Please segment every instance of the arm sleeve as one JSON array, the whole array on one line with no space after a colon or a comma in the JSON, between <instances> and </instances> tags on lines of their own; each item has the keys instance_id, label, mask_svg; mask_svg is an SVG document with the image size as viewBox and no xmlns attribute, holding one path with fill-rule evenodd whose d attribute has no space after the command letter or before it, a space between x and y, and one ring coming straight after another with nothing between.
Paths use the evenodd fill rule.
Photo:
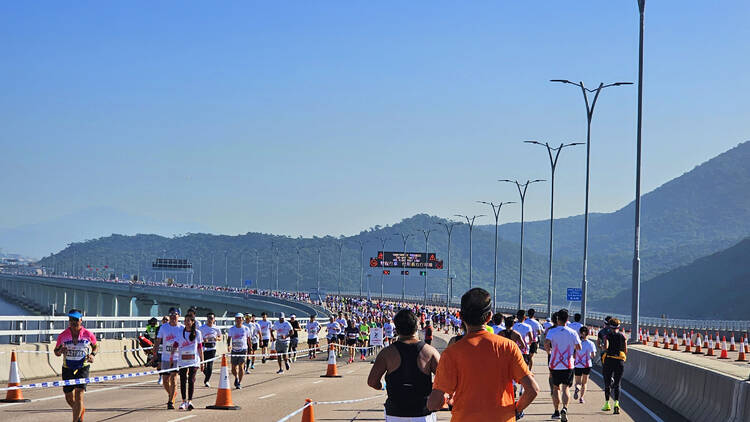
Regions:
<instances>
[{"instance_id":1,"label":"arm sleeve","mask_svg":"<svg viewBox=\"0 0 750 422\"><path fill-rule=\"evenodd\" d=\"M60 347L63 341L63 335L61 334L59 335L58 335L56 340L56 344L55 348Z\"/></svg>"},{"instance_id":2,"label":"arm sleeve","mask_svg":"<svg viewBox=\"0 0 750 422\"><path fill-rule=\"evenodd\" d=\"M530 373L529 369L524 360L520 350L518 347L507 347L506 349L511 355L509 360L510 368L510 373L513 379L517 382L529 375Z\"/></svg>"},{"instance_id":3,"label":"arm sleeve","mask_svg":"<svg viewBox=\"0 0 750 422\"><path fill-rule=\"evenodd\" d=\"M451 354L446 350L441 357L438 364L433 384L433 389L437 389L449 394L453 394L457 387L457 374Z\"/></svg>"},{"instance_id":4,"label":"arm sleeve","mask_svg":"<svg viewBox=\"0 0 750 422\"><path fill-rule=\"evenodd\" d=\"M87 331L88 338L92 346L97 344L97 340L95 335L90 331Z\"/></svg>"}]
</instances>

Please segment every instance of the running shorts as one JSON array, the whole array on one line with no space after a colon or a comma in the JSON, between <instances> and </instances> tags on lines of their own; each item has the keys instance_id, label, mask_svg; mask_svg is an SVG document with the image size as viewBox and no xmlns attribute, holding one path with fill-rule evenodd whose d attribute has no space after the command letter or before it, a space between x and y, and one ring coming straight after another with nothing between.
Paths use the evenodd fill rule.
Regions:
<instances>
[{"instance_id":1,"label":"running shorts","mask_svg":"<svg viewBox=\"0 0 750 422\"><path fill-rule=\"evenodd\" d=\"M564 370L550 370L550 376L552 385L557 386L564 385L569 386L573 386L573 377L574 373L573 369L566 369Z\"/></svg>"},{"instance_id":2,"label":"running shorts","mask_svg":"<svg viewBox=\"0 0 750 422\"><path fill-rule=\"evenodd\" d=\"M62 380L72 380L80 378L89 378L89 366L85 366L75 370L64 367L62 369ZM85 392L87 384L79 384L77 385L63 386L63 392L66 393L72 392L75 389L83 389Z\"/></svg>"},{"instance_id":3,"label":"running shorts","mask_svg":"<svg viewBox=\"0 0 750 422\"><path fill-rule=\"evenodd\" d=\"M251 348L253 351L257 351L258 349L258 343L256 342L251 344Z\"/></svg>"},{"instance_id":4,"label":"running shorts","mask_svg":"<svg viewBox=\"0 0 750 422\"><path fill-rule=\"evenodd\" d=\"M289 343L288 342L276 341L275 344L276 352L280 354L282 353L286 353L287 352L289 347Z\"/></svg>"},{"instance_id":5,"label":"running shorts","mask_svg":"<svg viewBox=\"0 0 750 422\"><path fill-rule=\"evenodd\" d=\"M591 368L589 367L587 368L574 368L574 375L577 376L585 375L589 375L591 371Z\"/></svg>"},{"instance_id":6,"label":"running shorts","mask_svg":"<svg viewBox=\"0 0 750 422\"><path fill-rule=\"evenodd\" d=\"M529 346L529 354L536 354L538 351L538 347L539 343L537 342L532 342Z\"/></svg>"},{"instance_id":7,"label":"running shorts","mask_svg":"<svg viewBox=\"0 0 750 422\"><path fill-rule=\"evenodd\" d=\"M293 349L297 348L298 344L298 338L296 337L294 338L290 338L290 342L289 346L292 350Z\"/></svg>"},{"instance_id":8,"label":"running shorts","mask_svg":"<svg viewBox=\"0 0 750 422\"><path fill-rule=\"evenodd\" d=\"M262 339L261 342L261 347L265 347L264 348L268 347L269 343L269 339Z\"/></svg>"},{"instance_id":9,"label":"running shorts","mask_svg":"<svg viewBox=\"0 0 750 422\"><path fill-rule=\"evenodd\" d=\"M350 346L355 346L357 344L357 340L355 339L347 339L346 342L347 345Z\"/></svg>"},{"instance_id":10,"label":"running shorts","mask_svg":"<svg viewBox=\"0 0 750 422\"><path fill-rule=\"evenodd\" d=\"M242 350L240 351L232 351L231 361L231 365L235 366L236 365L240 365L245 363L247 350Z\"/></svg>"},{"instance_id":11,"label":"running shorts","mask_svg":"<svg viewBox=\"0 0 750 422\"><path fill-rule=\"evenodd\" d=\"M522 354L524 362L528 365L527 366L530 364L531 358L530 354Z\"/></svg>"},{"instance_id":12,"label":"running shorts","mask_svg":"<svg viewBox=\"0 0 750 422\"><path fill-rule=\"evenodd\" d=\"M307 339L307 343L309 346L313 346L318 344L318 340L317 338Z\"/></svg>"},{"instance_id":13,"label":"running shorts","mask_svg":"<svg viewBox=\"0 0 750 422\"><path fill-rule=\"evenodd\" d=\"M338 334L338 339L340 340L344 340L346 337L346 335L344 334Z\"/></svg>"}]
</instances>

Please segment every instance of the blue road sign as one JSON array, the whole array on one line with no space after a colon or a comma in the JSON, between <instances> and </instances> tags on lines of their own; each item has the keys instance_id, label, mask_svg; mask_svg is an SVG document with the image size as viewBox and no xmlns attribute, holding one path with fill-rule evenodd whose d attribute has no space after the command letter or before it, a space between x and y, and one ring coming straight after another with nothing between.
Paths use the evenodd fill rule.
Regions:
<instances>
[{"instance_id":1,"label":"blue road sign","mask_svg":"<svg viewBox=\"0 0 750 422\"><path fill-rule=\"evenodd\" d=\"M571 302L574 301L582 301L582 289L580 288L567 288L567 301Z\"/></svg>"},{"instance_id":2,"label":"blue road sign","mask_svg":"<svg viewBox=\"0 0 750 422\"><path fill-rule=\"evenodd\" d=\"M249 286L252 285L252 280L245 280L244 282L245 286Z\"/></svg>"}]
</instances>

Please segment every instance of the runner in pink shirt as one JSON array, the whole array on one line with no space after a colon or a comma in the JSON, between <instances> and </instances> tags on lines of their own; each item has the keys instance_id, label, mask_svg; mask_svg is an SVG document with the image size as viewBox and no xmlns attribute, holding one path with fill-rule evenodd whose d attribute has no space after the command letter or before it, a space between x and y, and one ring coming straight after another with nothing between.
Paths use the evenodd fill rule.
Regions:
<instances>
[{"instance_id":1,"label":"runner in pink shirt","mask_svg":"<svg viewBox=\"0 0 750 422\"><path fill-rule=\"evenodd\" d=\"M72 380L89 377L89 366L93 361L98 346L95 335L82 326L82 312L76 309L71 309L68 314L69 320L69 327L58 336L54 350L55 356L63 356L62 380ZM73 417L73 422L82 421L85 410L83 399L86 384L67 385L62 388L67 402L72 409Z\"/></svg>"}]
</instances>

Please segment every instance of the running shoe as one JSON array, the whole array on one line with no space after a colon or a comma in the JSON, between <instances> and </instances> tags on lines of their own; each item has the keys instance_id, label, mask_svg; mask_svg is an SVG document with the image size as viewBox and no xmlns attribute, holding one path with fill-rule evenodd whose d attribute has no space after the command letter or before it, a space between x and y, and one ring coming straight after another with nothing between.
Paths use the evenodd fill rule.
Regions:
<instances>
[{"instance_id":1,"label":"running shoe","mask_svg":"<svg viewBox=\"0 0 750 422\"><path fill-rule=\"evenodd\" d=\"M188 401L187 406L187 410L190 411L194 409L194 407L191 401Z\"/></svg>"},{"instance_id":2,"label":"running shoe","mask_svg":"<svg viewBox=\"0 0 750 422\"><path fill-rule=\"evenodd\" d=\"M254 363L252 363L250 367L250 369L254 369Z\"/></svg>"},{"instance_id":3,"label":"running shoe","mask_svg":"<svg viewBox=\"0 0 750 422\"><path fill-rule=\"evenodd\" d=\"M250 374L250 372L249 368L246 368L244 373L246 374Z\"/></svg>"},{"instance_id":4,"label":"running shoe","mask_svg":"<svg viewBox=\"0 0 750 422\"><path fill-rule=\"evenodd\" d=\"M613 409L613 414L619 414L620 412L620 410L619 406L615 405Z\"/></svg>"},{"instance_id":5,"label":"running shoe","mask_svg":"<svg viewBox=\"0 0 750 422\"><path fill-rule=\"evenodd\" d=\"M205 381L204 384L205 387L210 388L210 385L208 381Z\"/></svg>"},{"instance_id":6,"label":"running shoe","mask_svg":"<svg viewBox=\"0 0 750 422\"><path fill-rule=\"evenodd\" d=\"M262 358L262 364L265 364L266 363L266 359L264 355Z\"/></svg>"},{"instance_id":7,"label":"running shoe","mask_svg":"<svg viewBox=\"0 0 750 422\"><path fill-rule=\"evenodd\" d=\"M235 388L239 389L240 384L238 379L236 378L235 377L234 384Z\"/></svg>"},{"instance_id":8,"label":"running shoe","mask_svg":"<svg viewBox=\"0 0 750 422\"><path fill-rule=\"evenodd\" d=\"M610 411L611 409L609 401L606 401L604 405L601 410L604 411Z\"/></svg>"},{"instance_id":9,"label":"running shoe","mask_svg":"<svg viewBox=\"0 0 750 422\"><path fill-rule=\"evenodd\" d=\"M184 401L180 404L179 409L180 410L187 410L187 402L184 402Z\"/></svg>"},{"instance_id":10,"label":"running shoe","mask_svg":"<svg viewBox=\"0 0 750 422\"><path fill-rule=\"evenodd\" d=\"M281 369L280 368L277 372L277 374L283 374L284 371Z\"/></svg>"},{"instance_id":11,"label":"running shoe","mask_svg":"<svg viewBox=\"0 0 750 422\"><path fill-rule=\"evenodd\" d=\"M167 403L167 409L173 410L174 408L174 406L172 402L171 401Z\"/></svg>"},{"instance_id":12,"label":"running shoe","mask_svg":"<svg viewBox=\"0 0 750 422\"><path fill-rule=\"evenodd\" d=\"M581 396L579 399L579 403L583 404L584 402L585 404L584 398Z\"/></svg>"},{"instance_id":13,"label":"running shoe","mask_svg":"<svg viewBox=\"0 0 750 422\"><path fill-rule=\"evenodd\" d=\"M560 414L561 422L566 422L568 421L567 414L567 410L568 409L564 408L560 411Z\"/></svg>"},{"instance_id":14,"label":"running shoe","mask_svg":"<svg viewBox=\"0 0 750 422\"><path fill-rule=\"evenodd\" d=\"M574 401L575 400L579 398L579 389L576 385L575 389L573 399L574 397Z\"/></svg>"},{"instance_id":15,"label":"running shoe","mask_svg":"<svg viewBox=\"0 0 750 422\"><path fill-rule=\"evenodd\" d=\"M555 411L551 417L551 419L560 419L561 415L560 417L560 412L556 410Z\"/></svg>"},{"instance_id":16,"label":"running shoe","mask_svg":"<svg viewBox=\"0 0 750 422\"><path fill-rule=\"evenodd\" d=\"M157 379L157 384L160 385L164 384L163 383L161 376L160 376L158 380Z\"/></svg>"},{"instance_id":17,"label":"running shoe","mask_svg":"<svg viewBox=\"0 0 750 422\"><path fill-rule=\"evenodd\" d=\"M290 365L288 361L285 361L285 367L287 371L290 369Z\"/></svg>"}]
</instances>

